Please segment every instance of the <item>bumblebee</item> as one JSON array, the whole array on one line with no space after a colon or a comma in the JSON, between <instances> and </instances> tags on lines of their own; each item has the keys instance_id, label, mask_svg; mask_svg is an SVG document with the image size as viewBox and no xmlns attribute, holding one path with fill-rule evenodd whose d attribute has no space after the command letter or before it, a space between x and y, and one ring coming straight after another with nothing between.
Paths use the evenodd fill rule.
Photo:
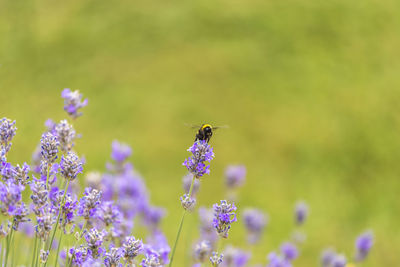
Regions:
<instances>
[{"instance_id":1,"label":"bumblebee","mask_svg":"<svg viewBox=\"0 0 400 267\"><path fill-rule=\"evenodd\" d=\"M221 128L223 127L214 127L209 124L202 124L199 129L196 135L195 140L196 141L200 140L204 140L208 143L209 142L212 135L213 135L213 131L217 129Z\"/></svg>"}]
</instances>

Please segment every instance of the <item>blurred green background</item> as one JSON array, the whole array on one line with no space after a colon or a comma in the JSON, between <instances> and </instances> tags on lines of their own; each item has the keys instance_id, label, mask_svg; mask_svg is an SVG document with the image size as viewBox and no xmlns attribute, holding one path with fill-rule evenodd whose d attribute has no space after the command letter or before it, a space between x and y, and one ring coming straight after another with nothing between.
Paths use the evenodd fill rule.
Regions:
<instances>
[{"instance_id":1,"label":"blurred green background","mask_svg":"<svg viewBox=\"0 0 400 267\"><path fill-rule=\"evenodd\" d=\"M400 2L393 0L351 1L339 0L235 1L84 1L2 1L0 7L0 115L17 120L18 132L9 156L12 162L21 162L30 158L44 128L43 123L48 118L59 120L65 117L60 96L62 88L80 89L89 102L83 116L76 121L75 128L84 136L77 142L76 150L88 160L84 170L103 170L110 153L112 140L117 139L129 143L134 148L133 163L145 178L155 204L165 206L169 212L162 225L171 243L175 236L181 211L178 195L182 194L181 177L186 173L182 163L196 133L184 123L198 124L204 122L231 127L217 132L211 142L217 155L211 166L211 175L204 178L198 201L199 205L210 205L225 196L222 177L224 169L229 163L244 163L248 170L247 182L240 192L239 210L249 206L258 206L270 214L270 224L261 245L253 249L253 263L264 262L267 254L289 236L293 228L293 206L297 199L309 202L311 213L304 229L308 238L301 250L301 257L295 261L295 266L317 266L321 248L332 246L352 257L355 237L365 229L374 229L376 244L365 266L395 266L399 263L400 229L399 177L400 171L399 105L400 91ZM188 216L176 261L177 266L184 266L184 252L188 239L197 236L197 221L195 216ZM240 246L244 239L243 226L238 222L231 230L230 242Z\"/></svg>"}]
</instances>

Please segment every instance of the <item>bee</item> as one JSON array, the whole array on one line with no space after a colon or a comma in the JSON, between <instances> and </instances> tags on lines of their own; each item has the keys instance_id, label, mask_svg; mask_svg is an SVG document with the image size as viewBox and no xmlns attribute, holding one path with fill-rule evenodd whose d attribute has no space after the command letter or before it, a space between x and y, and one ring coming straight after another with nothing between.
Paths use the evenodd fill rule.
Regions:
<instances>
[{"instance_id":1,"label":"bee","mask_svg":"<svg viewBox=\"0 0 400 267\"><path fill-rule=\"evenodd\" d=\"M214 127L209 124L202 124L197 132L195 137L195 141L201 140L205 140L208 143L210 140L213 134L213 131L218 129L221 128L225 127L227 126L218 127ZM196 129L198 126L196 127L195 125Z\"/></svg>"}]
</instances>

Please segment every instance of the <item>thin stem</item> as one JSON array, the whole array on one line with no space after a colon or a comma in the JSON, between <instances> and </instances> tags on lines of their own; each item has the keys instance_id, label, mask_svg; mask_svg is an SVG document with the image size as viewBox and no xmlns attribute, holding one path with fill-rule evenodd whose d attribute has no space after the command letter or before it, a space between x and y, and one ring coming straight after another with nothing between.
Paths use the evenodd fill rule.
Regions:
<instances>
[{"instance_id":1,"label":"thin stem","mask_svg":"<svg viewBox=\"0 0 400 267\"><path fill-rule=\"evenodd\" d=\"M12 223L11 230L11 231L7 238L7 248L5 262L5 266L7 266L8 261L8 257L10 249L10 247L12 244L11 245L12 241L13 232L14 228L13 230L13 225Z\"/></svg>"},{"instance_id":2,"label":"thin stem","mask_svg":"<svg viewBox=\"0 0 400 267\"><path fill-rule=\"evenodd\" d=\"M34 266L34 262L36 253L37 241L37 234L35 233L34 247L33 251L32 262L31 266Z\"/></svg>"},{"instance_id":3,"label":"thin stem","mask_svg":"<svg viewBox=\"0 0 400 267\"><path fill-rule=\"evenodd\" d=\"M3 240L5 239L2 239L1 242L0 258L0 263L2 267L3 265L3 258L4 248L4 244Z\"/></svg>"},{"instance_id":4,"label":"thin stem","mask_svg":"<svg viewBox=\"0 0 400 267\"><path fill-rule=\"evenodd\" d=\"M64 190L64 194L62 199L59 212L57 218L55 227L52 235L51 240L49 244L48 250L50 251L53 243L56 232L57 231L60 218L62 211L62 207L64 204L65 199L66 195L69 185L70 179L68 179ZM47 259L44 265L45 267L47 263Z\"/></svg>"},{"instance_id":5,"label":"thin stem","mask_svg":"<svg viewBox=\"0 0 400 267\"><path fill-rule=\"evenodd\" d=\"M54 267L55 266L56 267L58 262L59 252L60 248L63 235L63 232L60 232L60 235L58 243L57 252L55 256L56 256L55 263Z\"/></svg>"},{"instance_id":6,"label":"thin stem","mask_svg":"<svg viewBox=\"0 0 400 267\"><path fill-rule=\"evenodd\" d=\"M171 255L170 264L169 262L169 267L173 266L172 265L173 260L177 245L180 236L184 221L186 213L186 208L183 212L183 214L179 225L178 232L176 238ZM189 199L191 196L194 184L194 182L196 178L194 175L193 177L189 191L188 195Z\"/></svg>"},{"instance_id":7,"label":"thin stem","mask_svg":"<svg viewBox=\"0 0 400 267\"><path fill-rule=\"evenodd\" d=\"M46 189L50 188L48 187L49 173L50 167L50 163L47 164L46 180Z\"/></svg>"},{"instance_id":8,"label":"thin stem","mask_svg":"<svg viewBox=\"0 0 400 267\"><path fill-rule=\"evenodd\" d=\"M38 266L40 254L40 249L38 248L40 248L43 241L42 242L41 238L39 238L39 242L38 242L36 251L35 260L35 266Z\"/></svg>"}]
</instances>

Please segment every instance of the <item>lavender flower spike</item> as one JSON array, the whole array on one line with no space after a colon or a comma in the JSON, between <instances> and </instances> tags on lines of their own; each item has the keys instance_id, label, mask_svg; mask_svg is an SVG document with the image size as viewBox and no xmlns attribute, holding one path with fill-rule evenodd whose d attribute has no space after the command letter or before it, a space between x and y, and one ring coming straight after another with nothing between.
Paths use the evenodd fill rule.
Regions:
<instances>
[{"instance_id":1,"label":"lavender flower spike","mask_svg":"<svg viewBox=\"0 0 400 267\"><path fill-rule=\"evenodd\" d=\"M77 213L78 216L82 216L83 218L87 220L91 217L95 215L101 202L101 191L99 191L95 189L90 188L86 188L83 196L80 201Z\"/></svg>"},{"instance_id":2,"label":"lavender flower spike","mask_svg":"<svg viewBox=\"0 0 400 267\"><path fill-rule=\"evenodd\" d=\"M111 158L117 162L123 163L121 162L123 162L128 158L130 157L132 153L132 149L126 144L121 143L115 140L112 143L112 149Z\"/></svg>"},{"instance_id":3,"label":"lavender flower spike","mask_svg":"<svg viewBox=\"0 0 400 267\"><path fill-rule=\"evenodd\" d=\"M82 112L78 112L79 109L82 108L88 104L88 100L86 99L82 101L82 95L78 90L72 91L68 88L67 88L63 90L61 94L62 98L64 98L64 110L74 119L82 115Z\"/></svg>"},{"instance_id":4,"label":"lavender flower spike","mask_svg":"<svg viewBox=\"0 0 400 267\"><path fill-rule=\"evenodd\" d=\"M191 173L197 178L201 177L205 174L209 174L210 170L209 171L210 165L206 166L204 162L210 162L214 157L213 148L204 140L197 141L188 149L193 155L185 160L183 164L188 170Z\"/></svg>"},{"instance_id":5,"label":"lavender flower spike","mask_svg":"<svg viewBox=\"0 0 400 267\"><path fill-rule=\"evenodd\" d=\"M68 152L67 156L62 156L61 159L60 165L61 169L61 173L64 177L65 179L70 180L74 180L77 176L77 175L83 171L82 162L76 154L72 152Z\"/></svg>"},{"instance_id":6,"label":"lavender flower spike","mask_svg":"<svg viewBox=\"0 0 400 267\"><path fill-rule=\"evenodd\" d=\"M58 149L59 143L56 136L49 132L48 132L44 134L43 133L41 140L41 152L42 160L49 164L50 164L54 163L57 158Z\"/></svg>"},{"instance_id":7,"label":"lavender flower spike","mask_svg":"<svg viewBox=\"0 0 400 267\"><path fill-rule=\"evenodd\" d=\"M355 244L357 252L356 251L355 261L359 262L364 260L368 255L369 252L373 245L373 235L371 231L367 231L367 232L362 233L357 239Z\"/></svg>"},{"instance_id":8,"label":"lavender flower spike","mask_svg":"<svg viewBox=\"0 0 400 267\"><path fill-rule=\"evenodd\" d=\"M128 263L132 263L133 261L139 254L143 248L143 244L141 240L137 240L132 236L128 236L123 244L123 248L122 253L124 258Z\"/></svg>"},{"instance_id":9,"label":"lavender flower spike","mask_svg":"<svg viewBox=\"0 0 400 267\"><path fill-rule=\"evenodd\" d=\"M248 241L250 244L254 244L258 242L265 227L267 223L268 219L267 215L264 214L261 210L255 209L248 209L244 210L243 215L244 224L248 232Z\"/></svg>"},{"instance_id":10,"label":"lavender flower spike","mask_svg":"<svg viewBox=\"0 0 400 267\"><path fill-rule=\"evenodd\" d=\"M281 252L284 257L285 260L290 261L291 261L297 258L299 253L295 245L289 242L285 242L287 243L283 243L281 247Z\"/></svg>"},{"instance_id":11,"label":"lavender flower spike","mask_svg":"<svg viewBox=\"0 0 400 267\"><path fill-rule=\"evenodd\" d=\"M331 265L334 260L336 256L336 254L334 250L330 248L326 248L328 249L323 250L321 256L321 266L323 267L327 267L331 266Z\"/></svg>"},{"instance_id":12,"label":"lavender flower spike","mask_svg":"<svg viewBox=\"0 0 400 267\"><path fill-rule=\"evenodd\" d=\"M226 168L225 173L225 182L227 187L230 188L235 188L241 186L245 182L246 172L246 167L242 165L231 165Z\"/></svg>"},{"instance_id":13,"label":"lavender flower spike","mask_svg":"<svg viewBox=\"0 0 400 267\"><path fill-rule=\"evenodd\" d=\"M11 142L16 133L17 128L15 126L16 121L11 121L11 120L4 117L0 121L0 140L1 150L4 150L6 154L10 149L12 144Z\"/></svg>"},{"instance_id":14,"label":"lavender flower spike","mask_svg":"<svg viewBox=\"0 0 400 267\"><path fill-rule=\"evenodd\" d=\"M58 137L62 151L67 152L71 150L74 145L74 141L76 137L76 133L72 125L71 125L66 121L68 120L61 120L55 127L55 131Z\"/></svg>"},{"instance_id":15,"label":"lavender flower spike","mask_svg":"<svg viewBox=\"0 0 400 267\"><path fill-rule=\"evenodd\" d=\"M216 204L213 205L214 213L214 217L213 221L214 227L217 231L217 232L221 237L226 238L228 237L228 232L231 227L231 224L237 220L235 212L236 210L234 203L230 204L225 200L221 200L220 205Z\"/></svg>"},{"instance_id":16,"label":"lavender flower spike","mask_svg":"<svg viewBox=\"0 0 400 267\"><path fill-rule=\"evenodd\" d=\"M346 267L347 261L346 257L342 254L338 254L340 255L337 255L334 259L332 263L332 267Z\"/></svg>"},{"instance_id":17,"label":"lavender flower spike","mask_svg":"<svg viewBox=\"0 0 400 267\"><path fill-rule=\"evenodd\" d=\"M297 225L302 225L305 221L308 215L309 210L308 205L304 202L298 202L295 207L295 221Z\"/></svg>"},{"instance_id":18,"label":"lavender flower spike","mask_svg":"<svg viewBox=\"0 0 400 267\"><path fill-rule=\"evenodd\" d=\"M194 249L194 254L193 256L196 261L202 263L206 261L206 259L210 257L212 247L210 242L206 240L204 240L194 246L196 247Z\"/></svg>"},{"instance_id":19,"label":"lavender flower spike","mask_svg":"<svg viewBox=\"0 0 400 267\"><path fill-rule=\"evenodd\" d=\"M181 197L180 196L181 203L183 208L188 211L193 211L194 208L196 203L196 199L194 198L189 197L189 195L185 194Z\"/></svg>"},{"instance_id":20,"label":"lavender flower spike","mask_svg":"<svg viewBox=\"0 0 400 267\"><path fill-rule=\"evenodd\" d=\"M223 262L223 254L220 254L219 257L217 252L212 252L212 256L210 257L210 261L212 266L217 267Z\"/></svg>"}]
</instances>

